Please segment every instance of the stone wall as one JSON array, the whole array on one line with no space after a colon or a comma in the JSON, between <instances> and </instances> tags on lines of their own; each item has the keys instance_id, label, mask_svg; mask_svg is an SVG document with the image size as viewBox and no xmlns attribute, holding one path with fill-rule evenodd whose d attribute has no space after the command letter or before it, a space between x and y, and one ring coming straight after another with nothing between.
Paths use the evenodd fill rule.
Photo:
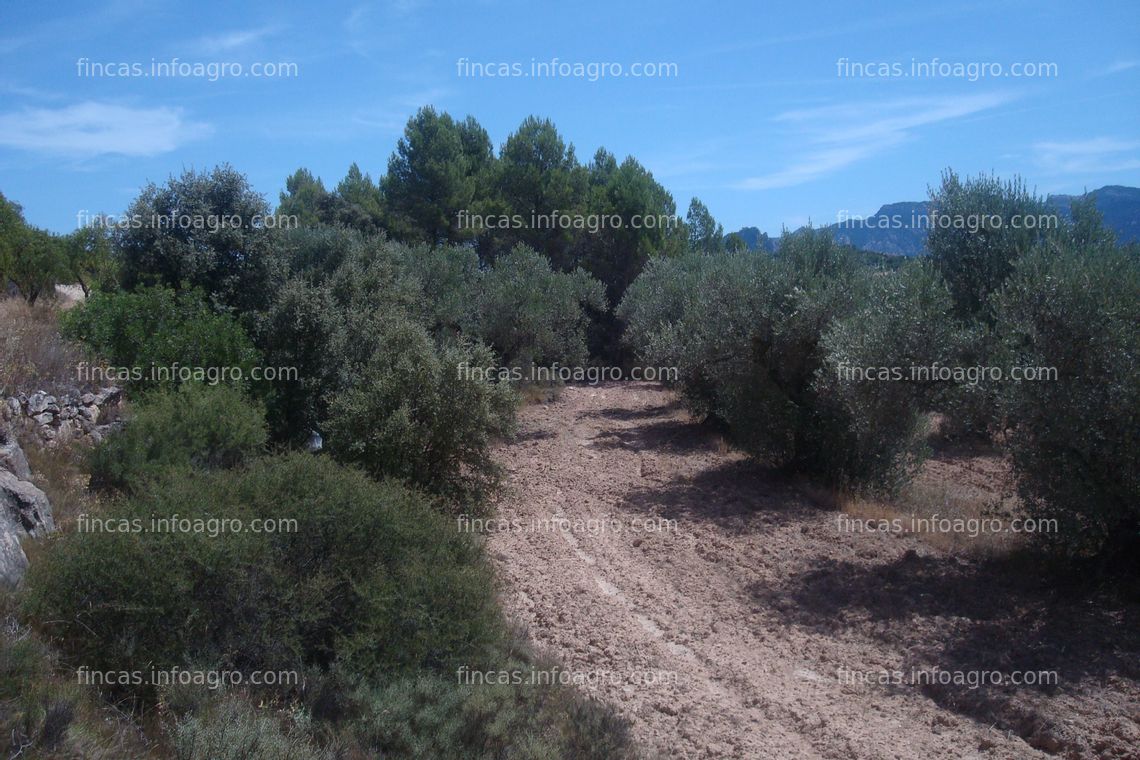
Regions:
<instances>
[{"instance_id":1,"label":"stone wall","mask_svg":"<svg viewBox=\"0 0 1140 760\"><path fill-rule=\"evenodd\" d=\"M76 441L94 443L100 442L109 431L119 428L119 416L122 394L120 388L108 387L94 392L65 394L56 396L40 391L28 395L22 394L6 398L0 408L0 424L10 423L34 436L45 445L52 446Z\"/></svg>"}]
</instances>

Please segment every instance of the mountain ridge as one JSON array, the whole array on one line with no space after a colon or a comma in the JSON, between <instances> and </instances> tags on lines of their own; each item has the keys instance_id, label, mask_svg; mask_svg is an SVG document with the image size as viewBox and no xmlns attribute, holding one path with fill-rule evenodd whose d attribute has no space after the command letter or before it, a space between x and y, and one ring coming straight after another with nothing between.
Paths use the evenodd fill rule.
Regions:
<instances>
[{"instance_id":1,"label":"mountain ridge","mask_svg":"<svg viewBox=\"0 0 1140 760\"><path fill-rule=\"evenodd\" d=\"M912 257L925 255L925 240L929 227L927 212L929 201L902 201L883 204L876 213L865 217L851 216L824 227L833 231L837 241L853 245L859 249L894 256ZM1096 204L1103 217L1106 226L1112 229L1120 243L1140 241L1140 188L1120 185L1108 185L1081 195L1057 194L1047 196L1046 203L1065 219L1071 219L1071 205L1074 200L1092 194L1096 199ZM740 235L751 250L764 250L775 252L781 237L771 237L755 227L743 227L734 234Z\"/></svg>"}]
</instances>

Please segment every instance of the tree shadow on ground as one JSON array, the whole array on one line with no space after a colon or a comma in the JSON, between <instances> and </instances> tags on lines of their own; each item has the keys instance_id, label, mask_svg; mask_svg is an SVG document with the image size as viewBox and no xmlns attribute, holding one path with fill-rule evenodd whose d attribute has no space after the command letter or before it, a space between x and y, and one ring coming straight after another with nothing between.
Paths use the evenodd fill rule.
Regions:
<instances>
[{"instance_id":1,"label":"tree shadow on ground","mask_svg":"<svg viewBox=\"0 0 1140 760\"><path fill-rule=\"evenodd\" d=\"M521 430L516 433L509 439L511 443L528 442L551 439L555 437L555 432L538 428L527 430Z\"/></svg>"},{"instance_id":2,"label":"tree shadow on ground","mask_svg":"<svg viewBox=\"0 0 1140 760\"><path fill-rule=\"evenodd\" d=\"M688 454L705 450L710 451L715 450L717 443L711 436L711 431L697 424L674 419L666 419L658 421L644 423L631 428L608 430L592 438L592 446L604 449L630 449L636 451L650 451L673 454Z\"/></svg>"},{"instance_id":3,"label":"tree shadow on ground","mask_svg":"<svg viewBox=\"0 0 1140 760\"><path fill-rule=\"evenodd\" d=\"M929 630L907 632L906 624L918 620L936 621L943 632L921 655L937 654L944 667L975 669L1056 669L1067 681L1127 672L1140 679L1140 607L1110 592L1083 589L1068 580L1054 577L1029 556L970 561L946 556L921 556L910 550L900 558L869 564L820 558L812 570L788 576L776 587L752 584L753 597L779 612L786 622L826 633L839 632L853 619L900 624L883 627L885 638L912 648L921 641L930 641ZM1130 662L1119 657L1127 652L1134 656Z\"/></svg>"},{"instance_id":4,"label":"tree shadow on ground","mask_svg":"<svg viewBox=\"0 0 1140 760\"><path fill-rule=\"evenodd\" d=\"M647 419L671 417L683 408L677 400L666 404L636 409L613 407L583 413L579 416L583 418L599 418L620 421L633 421Z\"/></svg>"},{"instance_id":5,"label":"tree shadow on ground","mask_svg":"<svg viewBox=\"0 0 1140 760\"><path fill-rule=\"evenodd\" d=\"M739 458L702 470L693 476L675 476L664 482L656 481L626 495L622 502L623 506L654 515L676 520L680 523L711 523L727 533L737 535L761 529L765 525L779 525L804 520L806 516L819 514L820 509L797 493L793 482L777 472L744 458Z\"/></svg>"},{"instance_id":6,"label":"tree shadow on ground","mask_svg":"<svg viewBox=\"0 0 1140 760\"><path fill-rule=\"evenodd\" d=\"M776 585L755 583L749 588L754 598L786 622L832 637L857 624L900 653L899 671L936 669L978 678L984 673L1056 673L1054 683L976 685L930 681L915 686L945 709L1013 731L1034 747L1048 751L1085 751L1080 737L1047 718L1040 709L1042 695L1082 691L1088 686L1119 678L1140 683L1140 606L1112 591L1082 587L1028 555L973 561L944 556L922 556L910 550L901 557L867 564L820 557L810 570L786 576ZM1034 675L1038 681L1055 677Z\"/></svg>"}]
</instances>

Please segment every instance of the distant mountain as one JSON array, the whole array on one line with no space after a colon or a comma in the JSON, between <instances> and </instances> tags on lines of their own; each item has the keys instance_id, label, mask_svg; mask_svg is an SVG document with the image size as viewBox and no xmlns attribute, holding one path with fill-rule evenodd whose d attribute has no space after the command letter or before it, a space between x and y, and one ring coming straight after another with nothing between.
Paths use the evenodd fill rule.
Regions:
<instances>
[{"instance_id":1,"label":"distant mountain","mask_svg":"<svg viewBox=\"0 0 1140 760\"><path fill-rule=\"evenodd\" d=\"M923 254L926 235L929 227L927 202L899 202L882 206L876 214L865 218L843 218L835 224L828 225L837 241L848 244L860 249L896 256L914 256Z\"/></svg>"},{"instance_id":2,"label":"distant mountain","mask_svg":"<svg viewBox=\"0 0 1140 760\"><path fill-rule=\"evenodd\" d=\"M1106 186L1092 192L1096 199L1097 208L1103 216L1105 225L1114 231L1119 242L1126 243L1140 240L1140 188L1121 186ZM1074 199L1082 196L1052 195L1047 199L1067 218L1071 218L1071 204Z\"/></svg>"},{"instance_id":3,"label":"distant mountain","mask_svg":"<svg viewBox=\"0 0 1140 760\"><path fill-rule=\"evenodd\" d=\"M864 250L895 256L913 257L925 254L925 241L930 224L927 218L928 202L901 202L884 205L873 216L842 218L836 224L827 225L837 240ZM1106 186L1092 192L1107 227L1113 230L1120 242L1140 241L1140 188L1121 186ZM753 251L761 247L772 252L778 246L779 238L770 238L755 227L746 227L738 232ZM1076 196L1066 195L1050 195L1046 201L1064 218L1071 219L1071 204Z\"/></svg>"},{"instance_id":4,"label":"distant mountain","mask_svg":"<svg viewBox=\"0 0 1140 760\"><path fill-rule=\"evenodd\" d=\"M775 248L774 241L772 241L766 233L762 232L757 227L744 227L736 233L744 240L750 250L764 249L774 253Z\"/></svg>"}]
</instances>

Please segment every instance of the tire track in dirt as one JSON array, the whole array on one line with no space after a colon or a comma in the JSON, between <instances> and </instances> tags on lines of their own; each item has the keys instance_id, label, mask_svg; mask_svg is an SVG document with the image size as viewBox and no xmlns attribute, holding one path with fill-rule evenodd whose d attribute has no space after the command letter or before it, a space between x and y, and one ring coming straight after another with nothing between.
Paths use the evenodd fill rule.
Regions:
<instances>
[{"instance_id":1,"label":"tire track in dirt","mask_svg":"<svg viewBox=\"0 0 1140 760\"><path fill-rule=\"evenodd\" d=\"M838 683L837 670L898 669L901 653L884 644L865 619L821 627L790 622L778 593L786 578L812 571L822 557L910 556L918 545L907 537L839 535L832 514L721 446L715 436L691 422L664 388L644 382L565 388L557 401L523 409L520 435L496 452L510 478L496 516L517 528L490 532L487 543L500 576L504 606L526 629L534 643L584 680L580 687L611 702L631 720L637 740L655 756L685 758L1047 758L1017 738L946 711L914 689L890 690Z\"/></svg>"}]
</instances>

